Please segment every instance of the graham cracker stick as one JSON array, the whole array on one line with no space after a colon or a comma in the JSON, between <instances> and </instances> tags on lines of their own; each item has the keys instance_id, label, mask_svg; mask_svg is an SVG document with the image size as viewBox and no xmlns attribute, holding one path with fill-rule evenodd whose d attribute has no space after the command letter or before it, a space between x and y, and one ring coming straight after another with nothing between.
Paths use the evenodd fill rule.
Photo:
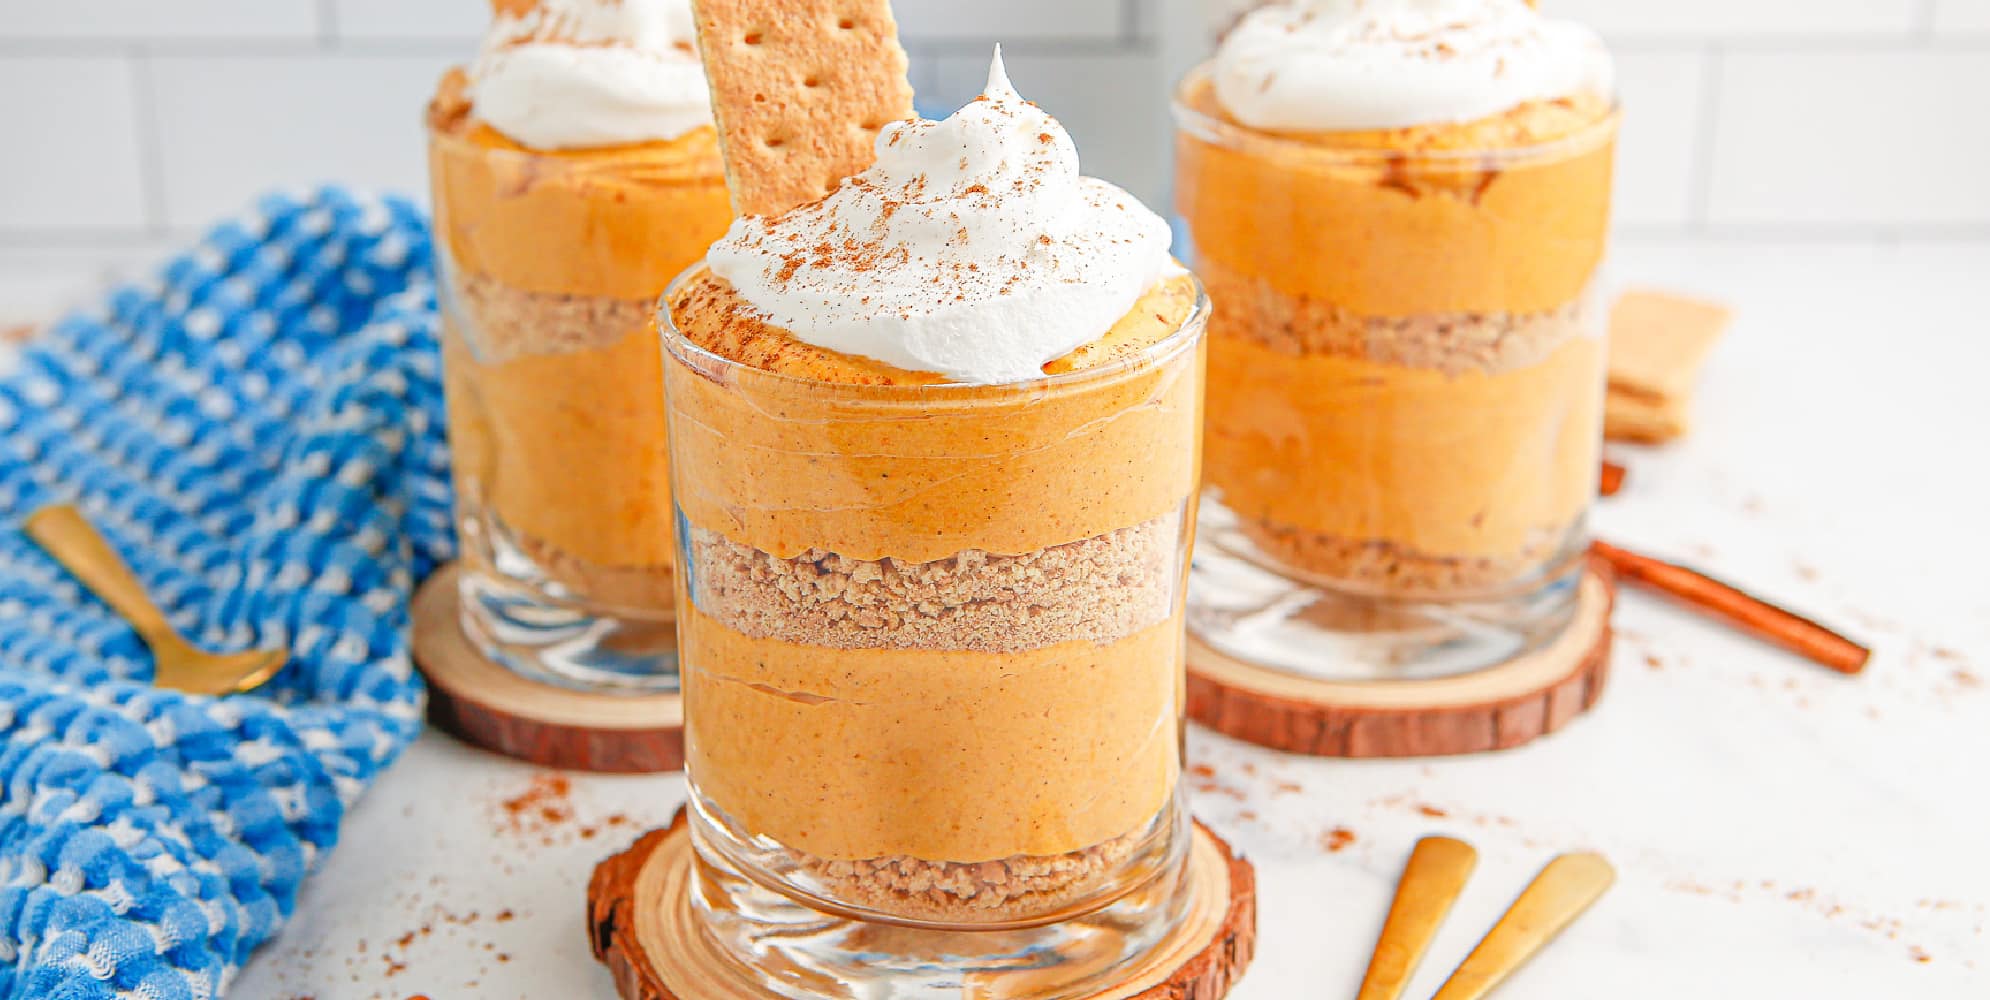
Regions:
<instances>
[{"instance_id":1,"label":"graham cracker stick","mask_svg":"<svg viewBox=\"0 0 1990 1000\"><path fill-rule=\"evenodd\" d=\"M907 64L888 0L694 0L700 51L706 69L734 208L739 215L772 215L819 200L844 179L871 165L876 137L884 124L913 116Z\"/></svg>"}]
</instances>

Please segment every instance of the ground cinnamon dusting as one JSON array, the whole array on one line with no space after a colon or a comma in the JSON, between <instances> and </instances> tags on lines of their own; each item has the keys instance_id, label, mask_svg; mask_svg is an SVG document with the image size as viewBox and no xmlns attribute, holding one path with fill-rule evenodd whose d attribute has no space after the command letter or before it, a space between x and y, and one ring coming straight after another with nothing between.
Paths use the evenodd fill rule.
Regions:
<instances>
[{"instance_id":1,"label":"ground cinnamon dusting","mask_svg":"<svg viewBox=\"0 0 1990 1000\"><path fill-rule=\"evenodd\" d=\"M1323 833L1320 838L1321 846L1330 853L1338 853L1355 842L1357 838L1355 832L1345 826L1337 826Z\"/></svg>"},{"instance_id":2,"label":"ground cinnamon dusting","mask_svg":"<svg viewBox=\"0 0 1990 1000\"><path fill-rule=\"evenodd\" d=\"M1606 497L1613 496L1620 492L1624 485L1627 474L1626 468L1622 465L1605 460L1602 464L1599 485L1599 493Z\"/></svg>"},{"instance_id":3,"label":"ground cinnamon dusting","mask_svg":"<svg viewBox=\"0 0 1990 1000\"><path fill-rule=\"evenodd\" d=\"M536 839L541 846L551 846L558 842L563 834L577 832L576 810L571 798L572 784L566 776L555 772L542 772L531 777L525 789L499 801L495 809L496 830L526 839Z\"/></svg>"}]
</instances>

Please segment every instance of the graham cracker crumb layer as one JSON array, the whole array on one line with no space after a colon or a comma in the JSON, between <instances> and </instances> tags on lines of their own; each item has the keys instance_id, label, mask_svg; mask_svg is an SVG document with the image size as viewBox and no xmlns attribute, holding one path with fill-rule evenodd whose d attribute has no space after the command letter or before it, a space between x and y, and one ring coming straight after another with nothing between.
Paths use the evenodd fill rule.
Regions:
<instances>
[{"instance_id":1,"label":"graham cracker crumb layer","mask_svg":"<svg viewBox=\"0 0 1990 1000\"><path fill-rule=\"evenodd\" d=\"M1537 529L1519 552L1501 557L1444 555L1421 552L1387 538L1349 539L1264 520L1239 518L1238 529L1266 555L1280 563L1364 593L1394 597L1452 598L1497 590L1530 579L1565 557L1574 523L1551 525Z\"/></svg>"},{"instance_id":2,"label":"graham cracker crumb layer","mask_svg":"<svg viewBox=\"0 0 1990 1000\"><path fill-rule=\"evenodd\" d=\"M1001 860L970 863L940 862L897 856L858 861L828 861L797 853L797 861L835 899L909 920L970 923L1033 919L1085 900L1113 880L1144 839L1144 830L1071 853L1051 856L1016 856Z\"/></svg>"},{"instance_id":3,"label":"graham cracker crumb layer","mask_svg":"<svg viewBox=\"0 0 1990 1000\"><path fill-rule=\"evenodd\" d=\"M846 649L908 648L1005 652L1032 649L1075 640L1109 643L1166 619L1175 607L1181 538L1180 515L1169 515L1098 536L1013 557L972 550L925 563L857 560L815 549L784 560L698 527L691 528L692 598L704 613L745 636Z\"/></svg>"},{"instance_id":4,"label":"graham cracker crumb layer","mask_svg":"<svg viewBox=\"0 0 1990 1000\"><path fill-rule=\"evenodd\" d=\"M576 352L606 347L651 324L656 306L656 298L625 299L613 297L534 292L511 286L483 274L451 273L447 293L466 318L470 345L479 363L496 364L522 357Z\"/></svg>"},{"instance_id":5,"label":"graham cracker crumb layer","mask_svg":"<svg viewBox=\"0 0 1990 1000\"><path fill-rule=\"evenodd\" d=\"M1434 312L1401 317L1362 316L1327 300L1282 292L1261 278L1241 273L1205 256L1197 261L1197 270L1214 304L1210 335L1246 338L1274 351L1292 356L1333 355L1456 374L1472 371L1495 373L1527 367L1543 361L1560 345L1576 337L1601 334L1600 317L1585 295L1554 310L1529 314L1493 312Z\"/></svg>"}]
</instances>

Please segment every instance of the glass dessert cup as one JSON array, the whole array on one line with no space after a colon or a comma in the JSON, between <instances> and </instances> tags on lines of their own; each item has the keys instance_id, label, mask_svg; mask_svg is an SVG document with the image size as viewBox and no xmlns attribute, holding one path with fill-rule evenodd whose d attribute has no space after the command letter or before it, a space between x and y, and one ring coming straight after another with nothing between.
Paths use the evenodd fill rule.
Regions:
<instances>
[{"instance_id":1,"label":"glass dessert cup","mask_svg":"<svg viewBox=\"0 0 1990 1000\"><path fill-rule=\"evenodd\" d=\"M1211 293L1208 452L1187 619L1192 636L1223 655L1308 676L1347 681L1434 677L1481 670L1548 642L1571 622L1586 548L1586 513L1597 489L1605 376L1605 316L1594 290L1606 242L1617 109L1606 100L1545 102L1477 123L1372 133L1274 134L1236 125L1216 107L1206 69L1190 74L1176 100L1179 201L1195 245L1194 266ZM1532 116L1546 117L1553 138L1529 142Z\"/></svg>"},{"instance_id":2,"label":"glass dessert cup","mask_svg":"<svg viewBox=\"0 0 1990 1000\"><path fill-rule=\"evenodd\" d=\"M672 558L660 367L651 327L656 301L666 284L727 228L731 215L714 135L708 128L673 141L603 149L547 152L525 149L469 118L431 116L430 141L446 394L462 558L462 626L484 656L530 678L593 691L647 693L676 690Z\"/></svg>"},{"instance_id":3,"label":"glass dessert cup","mask_svg":"<svg viewBox=\"0 0 1990 1000\"><path fill-rule=\"evenodd\" d=\"M1080 997L1101 990L1178 926L1194 901L1182 877L1190 838L1179 785L1183 710L1183 604L1198 475L1205 300L1162 340L1126 357L1016 385L871 385L823 381L748 366L700 347L667 315L681 300L674 287L661 322L679 551L679 595L691 833L696 853L694 912L723 955L769 994L795 998Z\"/></svg>"}]
</instances>

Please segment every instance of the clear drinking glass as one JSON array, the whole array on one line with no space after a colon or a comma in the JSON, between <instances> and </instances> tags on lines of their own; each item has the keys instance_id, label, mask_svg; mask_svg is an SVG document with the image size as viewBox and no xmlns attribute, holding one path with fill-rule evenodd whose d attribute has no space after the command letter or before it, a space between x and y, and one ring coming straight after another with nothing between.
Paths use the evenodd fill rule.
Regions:
<instances>
[{"instance_id":1,"label":"clear drinking glass","mask_svg":"<svg viewBox=\"0 0 1990 1000\"><path fill-rule=\"evenodd\" d=\"M1617 110L1601 97L1587 119L1575 104L1547 109L1575 124L1552 142L1503 144L1496 122L1404 147L1401 134L1271 134L1236 125L1216 109L1205 69L1185 80L1176 102L1179 203L1195 243L1194 265L1213 298L1205 491L1188 614L1191 634L1220 653L1297 672L1345 679L1444 675L1486 667L1553 638L1571 619L1586 541L1585 517L1597 489L1605 376L1605 316L1594 289L1607 238Z\"/></svg>"},{"instance_id":2,"label":"clear drinking glass","mask_svg":"<svg viewBox=\"0 0 1990 1000\"><path fill-rule=\"evenodd\" d=\"M655 304L664 287L724 232L731 215L715 138L709 129L675 141L597 150L543 152L520 148L481 124L431 124L430 143L446 392L464 573L461 582L464 631L487 656L535 679L589 689L647 692L676 689L672 559L660 367L652 327Z\"/></svg>"},{"instance_id":3,"label":"clear drinking glass","mask_svg":"<svg viewBox=\"0 0 1990 1000\"><path fill-rule=\"evenodd\" d=\"M707 929L757 987L788 997L902 998L980 995L962 984L1029 969L1034 997L1085 996L1174 927L1191 902L1178 884L1189 841L1179 783L1183 710L1183 598L1198 471L1205 301L1165 340L1127 358L1022 384L909 386L836 384L753 368L703 350L663 317L664 370L678 519L680 628L693 843L698 857L696 905Z\"/></svg>"}]
</instances>

